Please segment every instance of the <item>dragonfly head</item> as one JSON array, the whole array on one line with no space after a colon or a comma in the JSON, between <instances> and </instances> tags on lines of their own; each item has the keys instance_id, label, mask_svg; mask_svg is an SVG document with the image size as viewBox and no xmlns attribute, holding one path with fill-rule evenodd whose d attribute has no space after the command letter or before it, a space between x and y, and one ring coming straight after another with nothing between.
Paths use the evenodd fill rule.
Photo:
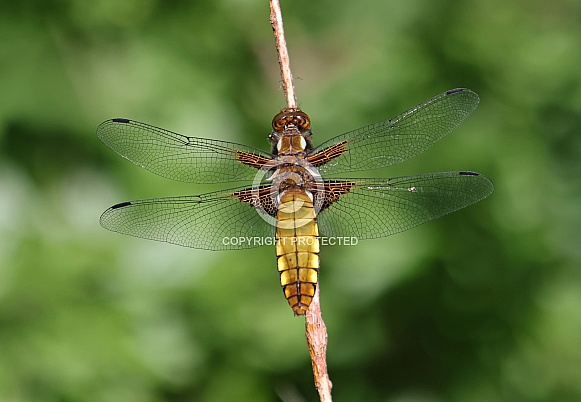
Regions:
<instances>
[{"instance_id":1,"label":"dragonfly head","mask_svg":"<svg viewBox=\"0 0 581 402\"><path fill-rule=\"evenodd\" d=\"M310 151L312 149L311 140L312 134L310 128L310 119L307 114L296 108L285 108L273 118L272 125L274 131L269 136L273 149L273 154L294 154L298 152Z\"/></svg>"},{"instance_id":2,"label":"dragonfly head","mask_svg":"<svg viewBox=\"0 0 581 402\"><path fill-rule=\"evenodd\" d=\"M284 132L287 128L293 127L297 128L300 132L304 132L310 130L310 119L307 114L303 112L297 108L285 108L273 118L272 125L274 131L280 133Z\"/></svg>"}]
</instances>

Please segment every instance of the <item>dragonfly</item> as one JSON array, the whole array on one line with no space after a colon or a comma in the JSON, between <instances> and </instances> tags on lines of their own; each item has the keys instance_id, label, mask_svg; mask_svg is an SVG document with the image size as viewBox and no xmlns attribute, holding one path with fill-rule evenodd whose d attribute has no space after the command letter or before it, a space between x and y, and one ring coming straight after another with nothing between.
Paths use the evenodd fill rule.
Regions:
<instances>
[{"instance_id":1,"label":"dragonfly","mask_svg":"<svg viewBox=\"0 0 581 402\"><path fill-rule=\"evenodd\" d=\"M478 95L465 87L444 92L390 119L341 134L315 147L312 142L310 117L298 108L285 108L273 118L269 151L230 142L183 135L122 117L108 120L98 126L97 135L110 148L133 163L166 178L201 184L246 181L248 185L197 195L157 198L121 202L107 209L100 218L102 227L123 234L205 250L236 250L268 245L275 246L279 276L284 295L296 316L304 315L310 306L318 281L321 245L338 244L393 235L478 202L492 193L494 185L484 175L470 171L440 172L389 178L336 178L340 174L386 167L402 162L423 152L449 133L475 110L479 102Z\"/></svg>"}]
</instances>

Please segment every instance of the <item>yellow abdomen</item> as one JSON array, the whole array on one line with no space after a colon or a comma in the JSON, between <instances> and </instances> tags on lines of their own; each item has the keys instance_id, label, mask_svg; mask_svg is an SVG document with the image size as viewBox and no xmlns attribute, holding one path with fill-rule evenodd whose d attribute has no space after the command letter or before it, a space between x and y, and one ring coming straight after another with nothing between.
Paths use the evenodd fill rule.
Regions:
<instances>
[{"instance_id":1,"label":"yellow abdomen","mask_svg":"<svg viewBox=\"0 0 581 402\"><path fill-rule=\"evenodd\" d=\"M315 292L315 288L318 280L319 256L319 248L318 229L316 221L316 216L312 200L306 191L297 189L284 191L281 196L277 214L276 246L278 270L280 275L280 280L285 296L296 315L304 315L310 304Z\"/></svg>"}]
</instances>

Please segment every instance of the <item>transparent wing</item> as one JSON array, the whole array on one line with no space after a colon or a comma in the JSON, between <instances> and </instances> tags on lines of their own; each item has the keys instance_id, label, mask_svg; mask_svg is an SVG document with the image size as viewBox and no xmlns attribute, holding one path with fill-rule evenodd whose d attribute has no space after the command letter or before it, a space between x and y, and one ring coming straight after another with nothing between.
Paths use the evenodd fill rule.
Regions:
<instances>
[{"instance_id":1,"label":"transparent wing","mask_svg":"<svg viewBox=\"0 0 581 402\"><path fill-rule=\"evenodd\" d=\"M193 196L171 197L124 202L107 209L102 215L100 221L104 228L123 234L195 248L210 250L222 250L251 248L265 244L273 246L275 233L274 218L264 212L258 210L249 203L239 201L243 194L250 195L252 190L245 188L236 188L228 190Z\"/></svg>"},{"instance_id":2,"label":"transparent wing","mask_svg":"<svg viewBox=\"0 0 581 402\"><path fill-rule=\"evenodd\" d=\"M309 159L313 161L320 160L328 160L325 164L317 166L322 175L336 174L345 172L380 168L402 162L423 152L443 137L449 133L473 112L479 103L477 94L468 89L455 89L443 93L407 111L392 119L367 126L358 129L338 136L322 144L313 150ZM330 159L328 154L339 155Z\"/></svg>"},{"instance_id":3,"label":"transparent wing","mask_svg":"<svg viewBox=\"0 0 581 402\"><path fill-rule=\"evenodd\" d=\"M197 183L212 183L245 180L251 180L257 172L257 168L270 159L271 155L258 149L234 143L209 139L184 136L164 129L127 119L118 118L103 122L97 129L97 135L104 143L116 152L139 166L147 169L154 173L164 177L181 181Z\"/></svg>"},{"instance_id":4,"label":"transparent wing","mask_svg":"<svg viewBox=\"0 0 581 402\"><path fill-rule=\"evenodd\" d=\"M387 236L404 231L482 200L492 193L493 185L486 177L472 172L443 172L384 179L360 179L341 181L325 181L326 191L332 192L333 188L343 188L343 195L334 196L334 201L317 215L321 235L332 237L356 237L361 240Z\"/></svg>"}]
</instances>

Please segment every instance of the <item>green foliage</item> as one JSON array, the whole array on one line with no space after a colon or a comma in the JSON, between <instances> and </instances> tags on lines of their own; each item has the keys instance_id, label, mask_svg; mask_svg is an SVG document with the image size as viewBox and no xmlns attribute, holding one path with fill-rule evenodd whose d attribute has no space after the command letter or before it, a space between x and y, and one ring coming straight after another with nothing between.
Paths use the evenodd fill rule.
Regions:
<instances>
[{"instance_id":1,"label":"green foliage","mask_svg":"<svg viewBox=\"0 0 581 402\"><path fill-rule=\"evenodd\" d=\"M125 237L104 230L97 224L100 213L115 202L146 197L196 194L225 187L197 186L161 179L123 160L99 142L93 131L103 119L129 117L189 135L228 140L265 148L271 118L284 105L266 1L54 1L17 1L0 7L0 401L289 401L316 400L301 318L294 318L279 288L273 249L266 247L247 251L207 252ZM451 170L481 171L495 183L496 193L481 203L408 232L383 239L360 242L357 247L327 247L321 253L322 306L329 332L329 363L335 401L569 401L581 399L581 251L581 135L581 31L579 2L477 1L341 2L327 0L283 2L287 38L300 106L312 117L315 144L348 130L386 119L449 88L469 87L481 96L480 109L450 136L418 158L374 174L378 177Z\"/></svg>"}]
</instances>

